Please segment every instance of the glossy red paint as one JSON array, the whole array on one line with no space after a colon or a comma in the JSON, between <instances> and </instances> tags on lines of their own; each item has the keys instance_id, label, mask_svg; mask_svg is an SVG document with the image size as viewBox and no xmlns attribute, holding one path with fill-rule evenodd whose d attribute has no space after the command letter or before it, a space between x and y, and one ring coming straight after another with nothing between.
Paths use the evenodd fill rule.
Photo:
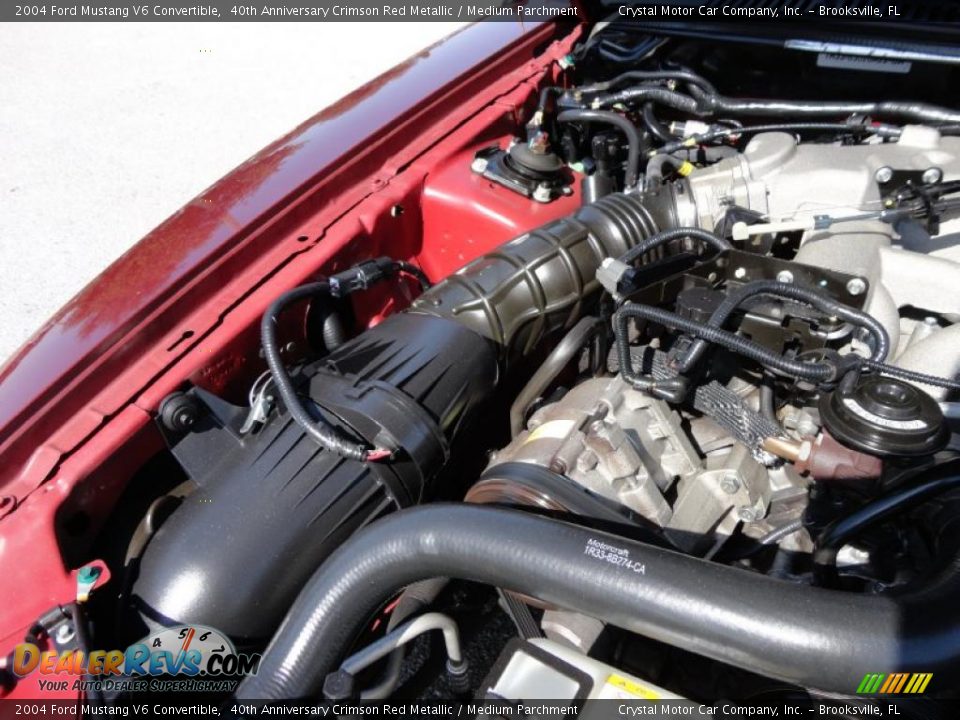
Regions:
<instances>
[{"instance_id":1,"label":"glossy red paint","mask_svg":"<svg viewBox=\"0 0 960 720\"><path fill-rule=\"evenodd\" d=\"M516 193L504 191L502 187L474 173L466 172L475 151L488 143L479 143L450 159L431 173L423 190L422 204L424 245L418 257L424 270L432 277L444 277L475 257L503 241L548 221L570 213L580 204L579 185L575 181L572 195L559 198L548 204L533 203Z\"/></svg>"},{"instance_id":2,"label":"glossy red paint","mask_svg":"<svg viewBox=\"0 0 960 720\"><path fill-rule=\"evenodd\" d=\"M0 639L0 653L41 613L56 603L69 601L75 588L70 569L90 559L88 545L134 471L162 447L152 419L161 399L188 380L230 395L263 369L256 352L258 319L275 295L316 275L383 252L419 262L435 280L507 238L571 211L576 195L542 207L471 174L467 160L476 148L506 142L557 59L568 52L580 30L547 25L521 26L499 22L478 24L413 59L320 114L237 169L162 225L77 297L4 369L0 385L0 494L15 497L16 509L6 515L0 505ZM403 284L362 297L355 308L361 321L370 324L409 303L414 286Z\"/></svg>"},{"instance_id":3,"label":"glossy red paint","mask_svg":"<svg viewBox=\"0 0 960 720\"><path fill-rule=\"evenodd\" d=\"M179 211L104 272L61 311L10 360L0 374L0 484L7 485L28 466L28 484L35 486L49 476L63 456L121 408L122 400L91 404L101 389L158 340L172 344L189 329L177 330L185 311L206 301L215 285L204 281L237 268L226 260L261 249L266 241L303 220L312 209L304 203L281 211L294 194L310 192L314 205L333 202L346 207L392 174L389 163L381 168L382 158L392 156L420 136L426 119L442 107L468 101L511 67L532 58L534 48L554 34L552 24L480 23L421 53L322 112L252 158ZM367 177L370 184L360 189L352 180ZM63 426L65 417L71 419L70 433ZM459 76L473 69L468 79Z\"/></svg>"}]
</instances>

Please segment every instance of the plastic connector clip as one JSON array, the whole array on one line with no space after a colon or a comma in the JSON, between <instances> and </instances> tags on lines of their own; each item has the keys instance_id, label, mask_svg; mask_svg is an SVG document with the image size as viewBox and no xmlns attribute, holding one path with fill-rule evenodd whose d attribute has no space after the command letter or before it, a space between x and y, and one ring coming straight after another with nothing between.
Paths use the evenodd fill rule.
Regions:
<instances>
[{"instance_id":1,"label":"plastic connector clip","mask_svg":"<svg viewBox=\"0 0 960 720\"><path fill-rule=\"evenodd\" d=\"M388 257L380 257L370 260L364 261L349 269L333 275L328 278L330 293L334 298L341 298L359 290L365 290L375 284L396 274L401 266L398 262Z\"/></svg>"},{"instance_id":2,"label":"plastic connector clip","mask_svg":"<svg viewBox=\"0 0 960 720\"><path fill-rule=\"evenodd\" d=\"M629 265L615 258L607 258L602 261L600 266L596 272L596 277L601 286L616 299L619 297L623 288L623 282L625 278L632 269Z\"/></svg>"}]
</instances>

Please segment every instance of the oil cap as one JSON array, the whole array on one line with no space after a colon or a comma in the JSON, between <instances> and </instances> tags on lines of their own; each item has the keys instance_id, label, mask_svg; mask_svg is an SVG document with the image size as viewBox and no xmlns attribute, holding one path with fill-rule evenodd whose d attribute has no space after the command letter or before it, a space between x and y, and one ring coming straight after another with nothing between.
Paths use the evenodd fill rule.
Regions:
<instances>
[{"instance_id":1,"label":"oil cap","mask_svg":"<svg viewBox=\"0 0 960 720\"><path fill-rule=\"evenodd\" d=\"M831 434L844 445L877 456L917 456L931 454L943 448L949 437L942 412L936 401L924 391L906 382L894 378L873 375L860 377L852 387L845 388L843 382L836 391L822 394L819 406L822 421Z\"/></svg>"}]
</instances>

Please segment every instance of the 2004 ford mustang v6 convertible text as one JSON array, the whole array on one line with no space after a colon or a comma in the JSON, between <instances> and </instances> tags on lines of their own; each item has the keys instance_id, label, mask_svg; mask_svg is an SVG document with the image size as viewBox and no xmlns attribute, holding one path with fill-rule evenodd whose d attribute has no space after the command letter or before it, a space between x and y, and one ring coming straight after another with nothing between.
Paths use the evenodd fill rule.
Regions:
<instances>
[{"instance_id":1,"label":"2004 ford mustang v6 convertible text","mask_svg":"<svg viewBox=\"0 0 960 720\"><path fill-rule=\"evenodd\" d=\"M204 690L213 702L302 698L672 698L711 703L718 698L839 697L896 692L949 696L960 674L960 475L957 392L960 386L960 106L943 88L957 87L960 51L943 28L884 26L898 35L896 53L875 26L846 25L840 45L821 27L772 25L636 23L597 6L594 21L478 23L401 65L277 141L179 211L81 293L4 368L0 385L0 648L4 696L95 700L106 705L169 688Z\"/></svg>"}]
</instances>

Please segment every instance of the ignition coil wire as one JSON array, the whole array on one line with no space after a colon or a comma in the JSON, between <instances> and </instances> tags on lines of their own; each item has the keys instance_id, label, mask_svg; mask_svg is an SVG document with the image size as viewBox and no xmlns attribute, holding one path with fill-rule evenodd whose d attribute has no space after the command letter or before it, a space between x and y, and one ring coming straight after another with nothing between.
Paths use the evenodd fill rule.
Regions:
<instances>
[{"instance_id":1,"label":"ignition coil wire","mask_svg":"<svg viewBox=\"0 0 960 720\"><path fill-rule=\"evenodd\" d=\"M879 373L898 378L913 383L922 384L954 390L960 390L960 381L913 371L873 360L866 359L862 362L864 366Z\"/></svg>"},{"instance_id":2,"label":"ignition coil wire","mask_svg":"<svg viewBox=\"0 0 960 720\"><path fill-rule=\"evenodd\" d=\"M364 462L382 459L390 455L391 451L381 448L371 448L362 443L356 442L323 418L314 418L301 401L283 362L276 337L276 328L279 315L287 307L297 301L321 295L330 294L330 284L324 280L298 287L282 295L271 304L263 316L261 324L261 335L265 358L275 385L291 417L312 439L325 448L348 459Z\"/></svg>"},{"instance_id":3,"label":"ignition coil wire","mask_svg":"<svg viewBox=\"0 0 960 720\"><path fill-rule=\"evenodd\" d=\"M757 362L769 370L785 376L819 385L834 382L857 368L865 368L913 382L956 390L960 389L959 381L906 370L854 354L848 354L832 360L823 359L807 361L785 357L749 339L714 326L689 319L664 309L633 303L625 303L614 316L613 326L621 376L634 388L673 402L679 402L685 394L688 383L684 377L660 378L642 374L634 369L630 352L629 335L629 319L642 319L681 331L712 344L716 344Z\"/></svg>"},{"instance_id":4,"label":"ignition coil wire","mask_svg":"<svg viewBox=\"0 0 960 720\"><path fill-rule=\"evenodd\" d=\"M728 331L689 319L664 309L633 303L627 303L620 307L614 317L614 328L621 376L635 388L674 402L679 400L686 389L687 381L680 377L662 379L640 374L634 370L630 354L629 335L629 319L642 319L673 328L729 349L781 374L819 384L836 380L841 371L840 365L825 360L807 361L795 360L778 354L753 341Z\"/></svg>"},{"instance_id":5,"label":"ignition coil wire","mask_svg":"<svg viewBox=\"0 0 960 720\"><path fill-rule=\"evenodd\" d=\"M675 240L691 239L696 240L719 251L729 250L733 249L732 244L725 239L709 231L694 227L680 227L666 230L649 237L639 243L617 259L628 266L644 255L661 246Z\"/></svg>"},{"instance_id":6,"label":"ignition coil wire","mask_svg":"<svg viewBox=\"0 0 960 720\"><path fill-rule=\"evenodd\" d=\"M323 447L348 459L364 462L374 462L392 457L393 451L382 447L370 447L363 443L355 441L322 417L314 418L301 401L284 364L276 337L276 327L280 313L294 302L322 295L342 297L357 290L363 290L380 281L401 272L414 276L425 290L430 286L429 280L422 270L411 263L384 258L377 258L336 274L329 279L297 287L274 300L264 314L261 323L261 337L264 354L271 378L292 419L315 441Z\"/></svg>"},{"instance_id":7,"label":"ignition coil wire","mask_svg":"<svg viewBox=\"0 0 960 720\"><path fill-rule=\"evenodd\" d=\"M795 284L769 280L759 280L745 284L727 296L714 311L707 322L711 327L721 328L729 319L733 313L749 299L761 295L785 298L809 305L829 315L866 329L874 339L872 360L881 362L887 357L890 347L890 339L884 327L872 316L836 301L821 293ZM682 373L689 372L707 350L708 341L701 337L696 339L677 364L677 370Z\"/></svg>"}]
</instances>

